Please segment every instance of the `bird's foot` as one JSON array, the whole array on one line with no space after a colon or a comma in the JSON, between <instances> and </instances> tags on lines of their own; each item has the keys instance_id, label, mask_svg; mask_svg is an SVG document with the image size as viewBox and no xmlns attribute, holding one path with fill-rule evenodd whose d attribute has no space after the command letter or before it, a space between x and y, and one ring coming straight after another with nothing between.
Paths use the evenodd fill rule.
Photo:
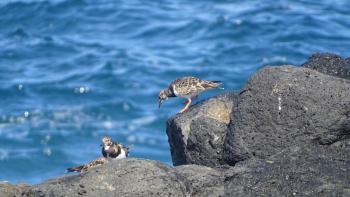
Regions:
<instances>
[{"instance_id":1,"label":"bird's foot","mask_svg":"<svg viewBox=\"0 0 350 197\"><path fill-rule=\"evenodd\" d=\"M187 100L185 103L185 107L182 109L181 109L179 113L183 113L184 111L185 113L186 109L187 111L192 101L191 99Z\"/></svg>"},{"instance_id":2,"label":"bird's foot","mask_svg":"<svg viewBox=\"0 0 350 197\"><path fill-rule=\"evenodd\" d=\"M179 113L182 113L188 110L189 108L190 107L186 107L182 109L182 111L181 109Z\"/></svg>"}]
</instances>

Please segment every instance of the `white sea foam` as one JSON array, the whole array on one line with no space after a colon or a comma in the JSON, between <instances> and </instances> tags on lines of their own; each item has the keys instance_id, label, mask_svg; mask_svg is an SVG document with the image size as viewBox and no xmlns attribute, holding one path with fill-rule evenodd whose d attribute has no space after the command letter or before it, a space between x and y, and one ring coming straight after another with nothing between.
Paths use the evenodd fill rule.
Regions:
<instances>
[{"instance_id":1,"label":"white sea foam","mask_svg":"<svg viewBox=\"0 0 350 197\"><path fill-rule=\"evenodd\" d=\"M132 124L136 125L141 126L147 125L153 123L155 120L156 122L157 117L153 115L148 115L150 116L146 116L132 120L131 123Z\"/></svg>"},{"instance_id":2,"label":"white sea foam","mask_svg":"<svg viewBox=\"0 0 350 197\"><path fill-rule=\"evenodd\" d=\"M43 154L47 156L51 156L52 155L52 151L51 148L45 147L47 148L45 148L42 150Z\"/></svg>"},{"instance_id":3,"label":"white sea foam","mask_svg":"<svg viewBox=\"0 0 350 197\"><path fill-rule=\"evenodd\" d=\"M91 90L90 89L89 87L81 86L79 87L74 88L74 92L77 93L82 94L87 93Z\"/></svg>"},{"instance_id":4,"label":"white sea foam","mask_svg":"<svg viewBox=\"0 0 350 197\"><path fill-rule=\"evenodd\" d=\"M269 58L265 57L263 58L262 61L263 64L269 64L275 62L287 62L287 57L281 56L274 56Z\"/></svg>"},{"instance_id":5,"label":"white sea foam","mask_svg":"<svg viewBox=\"0 0 350 197\"><path fill-rule=\"evenodd\" d=\"M102 126L106 129L112 129L114 125L112 121L104 121L103 123L102 121Z\"/></svg>"},{"instance_id":6,"label":"white sea foam","mask_svg":"<svg viewBox=\"0 0 350 197\"><path fill-rule=\"evenodd\" d=\"M130 143L135 143L136 141L136 136L132 135L131 135L127 137L127 141Z\"/></svg>"},{"instance_id":7,"label":"white sea foam","mask_svg":"<svg viewBox=\"0 0 350 197\"><path fill-rule=\"evenodd\" d=\"M129 111L130 109L130 105L129 107L128 103L124 102L123 105L123 110L125 111Z\"/></svg>"}]
</instances>

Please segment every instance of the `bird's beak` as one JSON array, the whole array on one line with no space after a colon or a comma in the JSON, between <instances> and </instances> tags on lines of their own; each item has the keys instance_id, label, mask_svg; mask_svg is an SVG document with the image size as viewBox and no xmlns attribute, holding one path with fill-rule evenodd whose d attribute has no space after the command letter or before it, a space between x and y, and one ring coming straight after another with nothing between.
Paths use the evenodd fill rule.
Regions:
<instances>
[{"instance_id":1,"label":"bird's beak","mask_svg":"<svg viewBox=\"0 0 350 197\"><path fill-rule=\"evenodd\" d=\"M165 100L159 99L158 104L159 102L159 106L158 107L160 108L162 104L164 101Z\"/></svg>"}]
</instances>

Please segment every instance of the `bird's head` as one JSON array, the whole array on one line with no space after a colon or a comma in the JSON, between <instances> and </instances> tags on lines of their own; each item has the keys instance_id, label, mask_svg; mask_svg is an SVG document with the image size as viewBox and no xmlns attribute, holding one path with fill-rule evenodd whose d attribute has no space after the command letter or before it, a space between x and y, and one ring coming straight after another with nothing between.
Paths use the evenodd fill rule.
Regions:
<instances>
[{"instance_id":1,"label":"bird's head","mask_svg":"<svg viewBox=\"0 0 350 197\"><path fill-rule=\"evenodd\" d=\"M102 142L101 146L103 147L107 147L112 145L113 143L112 139L113 138L106 136L102 138Z\"/></svg>"},{"instance_id":2,"label":"bird's head","mask_svg":"<svg viewBox=\"0 0 350 197\"><path fill-rule=\"evenodd\" d=\"M158 99L159 107L160 109L160 107L164 101L168 99L168 95L166 89L162 89L159 94Z\"/></svg>"}]
</instances>

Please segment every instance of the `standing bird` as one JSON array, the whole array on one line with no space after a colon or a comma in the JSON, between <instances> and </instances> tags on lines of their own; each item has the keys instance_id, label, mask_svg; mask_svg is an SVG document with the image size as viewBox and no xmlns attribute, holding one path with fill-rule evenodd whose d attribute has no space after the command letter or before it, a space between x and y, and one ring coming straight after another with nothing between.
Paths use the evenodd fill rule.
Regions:
<instances>
[{"instance_id":1,"label":"standing bird","mask_svg":"<svg viewBox=\"0 0 350 197\"><path fill-rule=\"evenodd\" d=\"M179 112L181 113L187 110L189 107L191 103L193 98L197 97L201 92L211 89L217 88L221 85L221 81L212 81L202 80L198 78L194 77L183 77L175 80L171 82L169 86L166 88L161 90L158 97L159 107L160 109L161 104L170 97L179 97L186 98L185 107Z\"/></svg>"},{"instance_id":2,"label":"standing bird","mask_svg":"<svg viewBox=\"0 0 350 197\"><path fill-rule=\"evenodd\" d=\"M118 159L122 159L128 157L129 147L124 147L124 145L120 143L113 142L112 138L106 136L102 138L102 145L101 143L102 149L102 154L105 158Z\"/></svg>"}]
</instances>

